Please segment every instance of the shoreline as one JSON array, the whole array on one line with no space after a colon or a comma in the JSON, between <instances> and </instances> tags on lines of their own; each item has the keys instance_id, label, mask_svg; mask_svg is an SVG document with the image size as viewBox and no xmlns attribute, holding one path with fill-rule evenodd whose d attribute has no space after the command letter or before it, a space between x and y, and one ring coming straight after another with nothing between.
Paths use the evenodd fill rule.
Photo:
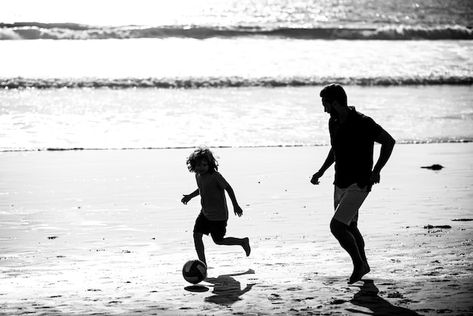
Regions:
<instances>
[{"instance_id":1,"label":"shoreline","mask_svg":"<svg viewBox=\"0 0 473 316\"><path fill-rule=\"evenodd\" d=\"M50 152L59 151L57 152L66 151L128 151L151 150L180 150L184 149L188 150L192 150L196 148L196 146L164 146L162 147L128 147L118 148L120 147L102 148L72 147L70 148L64 147L65 148L57 147L42 148L26 149L0 149L0 153L19 152L45 152L52 151ZM282 144L278 145L238 145L234 146L230 145L203 146L213 149L237 149L280 148L316 147L325 147L329 144ZM422 145L445 144L464 144L473 143L473 138L464 137L457 139L457 138L435 141L436 140L414 141L404 140L396 141L397 145ZM375 144L376 147L379 144Z\"/></svg>"}]
</instances>

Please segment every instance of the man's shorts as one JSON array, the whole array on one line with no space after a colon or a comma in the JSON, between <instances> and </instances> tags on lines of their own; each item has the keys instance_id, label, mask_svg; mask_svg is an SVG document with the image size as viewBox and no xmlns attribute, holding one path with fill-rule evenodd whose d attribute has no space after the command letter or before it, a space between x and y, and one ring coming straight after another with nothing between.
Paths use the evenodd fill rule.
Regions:
<instances>
[{"instance_id":1,"label":"man's shorts","mask_svg":"<svg viewBox=\"0 0 473 316\"><path fill-rule=\"evenodd\" d=\"M221 221L214 221L208 220L201 212L196 220L193 232L196 233L200 233L208 235L210 233L214 241L219 241L223 239L226 233L227 220Z\"/></svg>"},{"instance_id":2,"label":"man's shorts","mask_svg":"<svg viewBox=\"0 0 473 316\"><path fill-rule=\"evenodd\" d=\"M352 222L357 223L358 219L358 211L364 201L369 193L366 187L361 188L355 183L346 188L340 188L335 185L334 196L334 205L335 213L333 218L349 226Z\"/></svg>"}]
</instances>

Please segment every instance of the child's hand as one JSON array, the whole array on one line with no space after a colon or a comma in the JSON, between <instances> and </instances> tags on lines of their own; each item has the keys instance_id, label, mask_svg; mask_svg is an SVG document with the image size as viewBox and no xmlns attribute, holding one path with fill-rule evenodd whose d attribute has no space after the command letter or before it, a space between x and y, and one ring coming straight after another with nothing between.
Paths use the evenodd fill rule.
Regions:
<instances>
[{"instance_id":1,"label":"child's hand","mask_svg":"<svg viewBox=\"0 0 473 316\"><path fill-rule=\"evenodd\" d=\"M183 198L181 200L182 203L186 205L191 199L191 196L189 195L183 195Z\"/></svg>"},{"instance_id":2,"label":"child's hand","mask_svg":"<svg viewBox=\"0 0 473 316\"><path fill-rule=\"evenodd\" d=\"M240 206L236 206L235 208L234 206L234 211L235 215L239 216L240 217L242 216L243 212L243 211Z\"/></svg>"}]
</instances>

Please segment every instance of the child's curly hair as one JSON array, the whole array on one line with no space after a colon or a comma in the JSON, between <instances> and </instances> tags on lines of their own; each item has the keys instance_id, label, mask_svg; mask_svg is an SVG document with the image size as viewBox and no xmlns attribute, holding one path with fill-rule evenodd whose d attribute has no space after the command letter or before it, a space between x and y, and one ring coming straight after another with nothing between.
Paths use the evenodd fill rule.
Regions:
<instances>
[{"instance_id":1,"label":"child's curly hair","mask_svg":"<svg viewBox=\"0 0 473 316\"><path fill-rule=\"evenodd\" d=\"M209 172L212 173L218 170L218 163L213 154L208 148L204 147L199 147L192 153L190 155L187 159L186 163L188 168L190 172L195 172L195 168L198 162L202 160L206 160L208 164L209 168Z\"/></svg>"}]
</instances>

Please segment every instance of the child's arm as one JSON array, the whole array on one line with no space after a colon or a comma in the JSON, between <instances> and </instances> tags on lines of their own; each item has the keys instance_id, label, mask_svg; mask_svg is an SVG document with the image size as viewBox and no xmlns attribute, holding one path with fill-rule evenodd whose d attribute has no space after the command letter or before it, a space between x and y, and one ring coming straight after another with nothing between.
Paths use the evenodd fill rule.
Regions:
<instances>
[{"instance_id":1,"label":"child's arm","mask_svg":"<svg viewBox=\"0 0 473 316\"><path fill-rule=\"evenodd\" d=\"M215 173L219 186L227 192L232 202L233 207L234 209L234 213L240 217L243 213L243 211L239 205L236 198L235 194L231 186L230 185L223 177L220 173L217 172Z\"/></svg>"},{"instance_id":2,"label":"child's arm","mask_svg":"<svg viewBox=\"0 0 473 316\"><path fill-rule=\"evenodd\" d=\"M183 195L183 199L182 197L181 201L183 204L187 204L191 199L199 195L199 189L196 189L195 191L187 195Z\"/></svg>"},{"instance_id":3,"label":"child's arm","mask_svg":"<svg viewBox=\"0 0 473 316\"><path fill-rule=\"evenodd\" d=\"M232 188L228 183L227 186L225 188L232 202L233 207L234 209L234 213L240 217L243 213L243 211L239 205L237 201L236 197Z\"/></svg>"}]
</instances>

